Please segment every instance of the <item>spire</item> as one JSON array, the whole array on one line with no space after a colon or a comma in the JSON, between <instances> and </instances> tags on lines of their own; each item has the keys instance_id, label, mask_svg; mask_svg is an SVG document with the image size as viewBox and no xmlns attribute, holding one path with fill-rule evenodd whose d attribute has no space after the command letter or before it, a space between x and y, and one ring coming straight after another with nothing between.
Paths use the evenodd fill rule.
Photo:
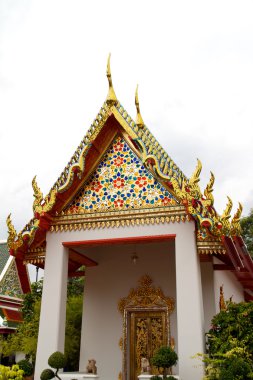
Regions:
<instances>
[{"instance_id":1,"label":"spire","mask_svg":"<svg viewBox=\"0 0 253 380\"><path fill-rule=\"evenodd\" d=\"M135 103L137 111L136 122L136 123L139 127L143 127L144 126L144 122L141 115L140 111L138 95L138 86L137 84L135 95Z\"/></svg>"},{"instance_id":2,"label":"spire","mask_svg":"<svg viewBox=\"0 0 253 380\"><path fill-rule=\"evenodd\" d=\"M117 98L113 87L111 74L110 63L110 58L111 54L109 54L107 64L107 76L109 84L109 89L108 94L106 100L107 103L111 105L111 104L115 104L117 102Z\"/></svg>"}]
</instances>

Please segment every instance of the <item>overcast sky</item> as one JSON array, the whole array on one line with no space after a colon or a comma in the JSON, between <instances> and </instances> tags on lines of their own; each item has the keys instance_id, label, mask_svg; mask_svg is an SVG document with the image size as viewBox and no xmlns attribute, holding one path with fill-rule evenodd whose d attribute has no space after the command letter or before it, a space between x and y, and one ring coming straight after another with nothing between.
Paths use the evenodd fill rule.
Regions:
<instances>
[{"instance_id":1,"label":"overcast sky","mask_svg":"<svg viewBox=\"0 0 253 380\"><path fill-rule=\"evenodd\" d=\"M0 201L0 240L7 237L5 221L10 211L17 231L21 230L32 216L33 193L31 183L35 174L41 190L46 194L68 162L71 156L95 117L107 95L108 86L105 73L108 53L112 52L111 65L114 86L117 97L130 114L135 119L134 92L138 82L140 104L143 118L146 124L184 173L189 177L195 168L197 157L202 161L201 186L204 190L211 169L216 177L214 196L216 209L221 213L226 206L226 194L234 200L234 212L240 200L244 206L245 216L253 205L253 156L252 152L253 136L253 1L193 1L146 1L136 1L34 0L0 0Z\"/></svg>"}]
</instances>

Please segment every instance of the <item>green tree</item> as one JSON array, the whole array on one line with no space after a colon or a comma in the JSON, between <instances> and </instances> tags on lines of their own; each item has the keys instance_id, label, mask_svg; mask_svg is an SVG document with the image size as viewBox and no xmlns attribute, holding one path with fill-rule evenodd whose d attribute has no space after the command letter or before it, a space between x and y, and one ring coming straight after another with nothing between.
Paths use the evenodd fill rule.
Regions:
<instances>
[{"instance_id":1,"label":"green tree","mask_svg":"<svg viewBox=\"0 0 253 380\"><path fill-rule=\"evenodd\" d=\"M73 295L68 297L66 313L66 322L65 345L65 355L67 359L67 363L66 368L67 371L73 371L78 370L79 364L80 340L81 336L82 316L82 295Z\"/></svg>"},{"instance_id":2,"label":"green tree","mask_svg":"<svg viewBox=\"0 0 253 380\"><path fill-rule=\"evenodd\" d=\"M253 209L251 209L250 214L247 216L242 218L241 220L242 236L247 247L251 255L253 256Z\"/></svg>"},{"instance_id":3,"label":"green tree","mask_svg":"<svg viewBox=\"0 0 253 380\"><path fill-rule=\"evenodd\" d=\"M204 361L206 364L206 374L205 379L212 380L238 380L253 379L253 302L248 303L244 302L236 304L231 302L227 304L227 310L222 311L215 316L212 321L212 326L207 335L207 345L208 355L204 356Z\"/></svg>"},{"instance_id":4,"label":"green tree","mask_svg":"<svg viewBox=\"0 0 253 380\"><path fill-rule=\"evenodd\" d=\"M8 336L7 339L0 337L0 350L4 356L8 356L17 350L25 353L27 357L31 359L33 363L35 363L37 347L38 332L39 328L40 311L43 281L40 281L32 284L31 293L24 295L23 308L22 306L23 323L19 324L16 333ZM82 316L82 298L84 279L82 278L73 278L68 285L68 294L66 316L66 347L67 367L71 370L78 370L78 361L80 346L81 318Z\"/></svg>"},{"instance_id":5,"label":"green tree","mask_svg":"<svg viewBox=\"0 0 253 380\"><path fill-rule=\"evenodd\" d=\"M155 353L155 354L151 359L151 361L152 365L153 365L159 369L161 368L163 371L163 379L166 379L168 370L170 368L177 363L178 357L175 351L169 346L163 346L165 347L160 347ZM154 375L153 380L155 380L156 376L155 377Z\"/></svg>"}]
</instances>

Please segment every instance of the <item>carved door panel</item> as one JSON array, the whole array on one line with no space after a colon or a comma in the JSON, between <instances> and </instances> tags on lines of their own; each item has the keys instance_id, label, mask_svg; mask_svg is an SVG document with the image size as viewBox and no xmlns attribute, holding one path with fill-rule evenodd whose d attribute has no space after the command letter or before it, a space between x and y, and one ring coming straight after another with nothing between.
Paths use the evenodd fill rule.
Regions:
<instances>
[{"instance_id":1,"label":"carved door panel","mask_svg":"<svg viewBox=\"0 0 253 380\"><path fill-rule=\"evenodd\" d=\"M166 326L166 316L164 311L147 311L145 312L133 312L129 315L131 320L130 327L130 380L137 380L137 376L141 373L141 358L144 357L150 359L153 355L157 348L162 346L167 345ZM152 374L155 374L155 369L152 369Z\"/></svg>"}]
</instances>

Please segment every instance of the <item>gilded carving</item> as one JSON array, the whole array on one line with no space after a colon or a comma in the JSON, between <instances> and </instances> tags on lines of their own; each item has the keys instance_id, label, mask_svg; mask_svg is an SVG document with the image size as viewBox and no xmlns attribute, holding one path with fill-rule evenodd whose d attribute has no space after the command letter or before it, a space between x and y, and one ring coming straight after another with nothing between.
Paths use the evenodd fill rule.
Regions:
<instances>
[{"instance_id":1,"label":"gilded carving","mask_svg":"<svg viewBox=\"0 0 253 380\"><path fill-rule=\"evenodd\" d=\"M243 208L240 202L239 201L239 205L237 210L231 222L231 234L232 236L241 235L242 231L240 223L240 220Z\"/></svg>"},{"instance_id":2,"label":"gilded carving","mask_svg":"<svg viewBox=\"0 0 253 380\"><path fill-rule=\"evenodd\" d=\"M138 376L141 372L141 362L143 358L151 358L155 350L162 345L169 344L169 316L174 309L174 299L165 296L162 290L153 286L153 281L149 275L145 275L140 278L138 287L135 289L131 289L127 297L121 299L118 303L118 309L123 316L123 378L127 379L127 363L129 353L130 355L130 368L131 376ZM155 373L155 369L152 369L152 373ZM130 341L127 337L130 336Z\"/></svg>"},{"instance_id":3,"label":"gilded carving","mask_svg":"<svg viewBox=\"0 0 253 380\"><path fill-rule=\"evenodd\" d=\"M9 214L6 221L7 226L8 230L8 234L7 243L9 249L13 249L15 250L20 247L22 246L23 242L22 236L20 232L17 236L17 233L12 222L11 218L11 214Z\"/></svg>"},{"instance_id":4,"label":"gilded carving","mask_svg":"<svg viewBox=\"0 0 253 380\"><path fill-rule=\"evenodd\" d=\"M211 175L210 180L206 187L204 191L205 198L206 198L203 202L206 208L208 206L213 206L214 202L214 198L212 193L213 191L213 187L215 179L215 177L213 173L211 171Z\"/></svg>"},{"instance_id":5,"label":"gilded carving","mask_svg":"<svg viewBox=\"0 0 253 380\"><path fill-rule=\"evenodd\" d=\"M55 189L51 190L51 191L44 199L41 191L37 184L36 177L37 176L35 176L32 181L32 185L34 192L33 197L34 195L33 210L34 214L38 213L39 215L43 212L47 212L51 210L55 203L56 197L56 191Z\"/></svg>"},{"instance_id":6,"label":"gilded carving","mask_svg":"<svg viewBox=\"0 0 253 380\"><path fill-rule=\"evenodd\" d=\"M175 303L173 299L169 297L165 297L165 296L161 288L152 286L152 279L148 275L142 276L139 281L139 286L135 289L131 289L128 296L125 298L123 298L119 301L118 306L119 311L123 314L126 307L131 305L131 307L147 308L153 306L161 306L162 303L165 303L168 309L168 312L171 313L173 312Z\"/></svg>"}]
</instances>

